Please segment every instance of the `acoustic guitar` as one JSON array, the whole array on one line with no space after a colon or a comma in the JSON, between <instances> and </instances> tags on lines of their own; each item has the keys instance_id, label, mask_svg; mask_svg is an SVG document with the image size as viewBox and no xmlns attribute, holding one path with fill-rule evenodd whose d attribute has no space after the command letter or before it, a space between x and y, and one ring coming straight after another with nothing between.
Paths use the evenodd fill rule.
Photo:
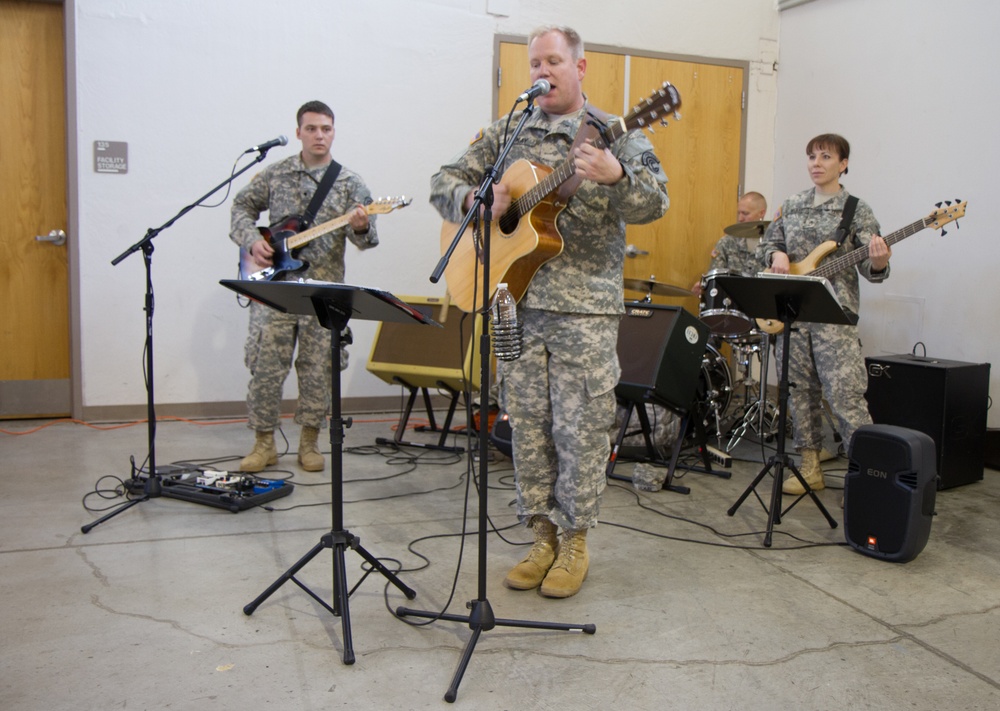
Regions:
<instances>
[{"instance_id":1,"label":"acoustic guitar","mask_svg":"<svg viewBox=\"0 0 1000 711\"><path fill-rule=\"evenodd\" d=\"M843 270L854 266L869 257L869 246L865 245L846 254L819 265L828 255L837 250L838 246L834 240L824 242L811 251L803 260L790 264L789 273L796 275L807 275L827 278ZM945 225L964 216L967 202L963 201L954 203L948 201L936 204L938 208L927 216L882 238L890 247L900 241L926 228L940 229ZM780 334L784 328L784 323L775 319L756 319L758 327L763 331L772 335Z\"/></svg>"},{"instance_id":2,"label":"acoustic guitar","mask_svg":"<svg viewBox=\"0 0 1000 711\"><path fill-rule=\"evenodd\" d=\"M571 157L553 169L524 159L516 161L506 170L500 182L510 189L511 203L507 210L490 224L491 243L489 285L491 299L498 283L505 282L516 300L520 301L534 275L542 265L562 252L563 242L554 222L566 204L557 202L556 189L575 175L574 163ZM470 228L463 233L444 272L452 302L466 313L475 310L474 297L477 284L477 262L483 262L480 233ZM625 117L614 120L593 142L596 147L604 149L631 129L648 128L655 122L665 123L664 117L680 108L681 101L678 91L667 81L661 87L641 102ZM460 225L445 221L441 233L442 254L449 248Z\"/></svg>"},{"instance_id":3,"label":"acoustic guitar","mask_svg":"<svg viewBox=\"0 0 1000 711\"><path fill-rule=\"evenodd\" d=\"M270 227L258 227L259 231L274 250L271 266L249 275L248 279L258 281L273 281L288 273L300 272L308 267L308 262L298 259L296 250L314 240L349 224L350 213L338 217L307 229L302 229L303 219L298 216L287 217L280 222ZM380 198L363 207L368 215L385 214L409 205L413 200L402 197Z\"/></svg>"}]
</instances>

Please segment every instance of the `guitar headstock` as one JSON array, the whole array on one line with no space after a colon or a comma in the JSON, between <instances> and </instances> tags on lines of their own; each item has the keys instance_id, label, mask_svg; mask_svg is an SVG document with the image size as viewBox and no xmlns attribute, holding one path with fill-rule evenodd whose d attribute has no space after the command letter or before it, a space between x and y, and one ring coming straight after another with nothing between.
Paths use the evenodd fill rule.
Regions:
<instances>
[{"instance_id":1,"label":"guitar headstock","mask_svg":"<svg viewBox=\"0 0 1000 711\"><path fill-rule=\"evenodd\" d=\"M926 226L932 229L941 229L947 224L960 218L964 217L967 201L956 201L954 203L947 201L936 204L937 209L925 218ZM947 234L942 229L942 235Z\"/></svg>"},{"instance_id":2,"label":"guitar headstock","mask_svg":"<svg viewBox=\"0 0 1000 711\"><path fill-rule=\"evenodd\" d=\"M681 105L681 97L675 86L664 80L662 87L656 90L648 97L635 106L624 120L626 125L629 129L638 128L646 128L652 132L654 123L667 126L667 115L672 113L675 120L681 120L678 111Z\"/></svg>"},{"instance_id":3,"label":"guitar headstock","mask_svg":"<svg viewBox=\"0 0 1000 711\"><path fill-rule=\"evenodd\" d=\"M409 205L412 201L412 199L401 196L396 197L378 198L364 207L369 215L374 214L385 214Z\"/></svg>"}]
</instances>

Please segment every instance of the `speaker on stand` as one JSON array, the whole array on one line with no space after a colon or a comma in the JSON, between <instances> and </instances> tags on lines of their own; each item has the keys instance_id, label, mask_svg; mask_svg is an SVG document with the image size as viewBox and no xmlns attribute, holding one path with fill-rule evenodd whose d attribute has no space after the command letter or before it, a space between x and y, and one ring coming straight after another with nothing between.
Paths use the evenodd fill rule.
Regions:
<instances>
[{"instance_id":1,"label":"speaker on stand","mask_svg":"<svg viewBox=\"0 0 1000 711\"><path fill-rule=\"evenodd\" d=\"M708 326L680 307L654 304L644 301L625 303L625 312L619 328L617 348L622 374L615 390L617 398L627 409L605 473L609 478L628 479L614 474L615 465L634 410L637 414L646 445L647 456L645 460L668 465L668 472L663 488L689 494L687 487L673 486L671 481L683 440L690 424L703 435L703 428L694 411L702 365L710 330ZM648 403L662 406L682 416L682 424L668 464L653 442L646 407ZM712 473L704 445L705 436L696 435L696 441L700 440L706 470Z\"/></svg>"}]
</instances>

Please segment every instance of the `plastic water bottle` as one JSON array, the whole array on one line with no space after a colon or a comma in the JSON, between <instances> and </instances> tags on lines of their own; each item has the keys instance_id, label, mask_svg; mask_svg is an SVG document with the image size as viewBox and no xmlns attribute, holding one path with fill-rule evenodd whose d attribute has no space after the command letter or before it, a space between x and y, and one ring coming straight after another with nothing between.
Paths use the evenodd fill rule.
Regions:
<instances>
[{"instance_id":1,"label":"plastic water bottle","mask_svg":"<svg viewBox=\"0 0 1000 711\"><path fill-rule=\"evenodd\" d=\"M505 283L499 283L491 307L491 324L493 335L494 353L497 359L505 361L512 361L518 359L521 353L523 334L522 326L518 323L516 301Z\"/></svg>"}]
</instances>

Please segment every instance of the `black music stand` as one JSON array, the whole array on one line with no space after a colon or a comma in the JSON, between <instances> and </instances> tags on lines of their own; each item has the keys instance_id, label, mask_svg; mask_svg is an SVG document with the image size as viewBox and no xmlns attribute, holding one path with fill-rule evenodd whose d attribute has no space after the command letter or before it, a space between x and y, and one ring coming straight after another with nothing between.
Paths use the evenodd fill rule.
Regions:
<instances>
[{"instance_id":1,"label":"black music stand","mask_svg":"<svg viewBox=\"0 0 1000 711\"><path fill-rule=\"evenodd\" d=\"M737 277L719 277L718 282L742 312L754 318L781 320L783 327L782 337L783 341L781 369L779 373L779 403L777 444L776 451L749 486L727 512L732 517L752 491L768 512L767 528L763 542L766 548L771 546L773 526L780 523L781 516L808 495L828 521L831 528L836 528L837 524L785 452L785 446L789 389L788 373L791 324L796 321L851 325L857 323L857 317L842 308L828 280L820 277L774 274L760 274L757 278ZM784 468L789 468L806 490L785 511L781 511ZM770 507L766 507L754 489L773 468L772 493ZM761 378L763 384L767 373L762 373Z\"/></svg>"},{"instance_id":2,"label":"black music stand","mask_svg":"<svg viewBox=\"0 0 1000 711\"><path fill-rule=\"evenodd\" d=\"M282 312L303 315L315 315L323 327L331 330L331 360L332 364L330 438L332 447L331 474L332 529L323 535L318 543L259 596L242 609L247 616L252 615L258 606L287 581L291 580L335 616L341 617L344 648L343 664L353 664L355 660L351 631L348 601L350 593L347 588L344 553L346 548L354 550L368 562L372 570L366 571L358 584L374 570L379 572L411 600L417 595L375 557L360 545L360 539L343 527L343 454L344 428L352 426L351 418L342 419L341 406L340 353L342 344L341 334L350 319L409 322L413 321L434 326L438 324L387 292L363 287L316 281L284 282L221 280L222 285ZM329 605L296 578L295 574L326 547L333 550L333 607Z\"/></svg>"}]
</instances>

